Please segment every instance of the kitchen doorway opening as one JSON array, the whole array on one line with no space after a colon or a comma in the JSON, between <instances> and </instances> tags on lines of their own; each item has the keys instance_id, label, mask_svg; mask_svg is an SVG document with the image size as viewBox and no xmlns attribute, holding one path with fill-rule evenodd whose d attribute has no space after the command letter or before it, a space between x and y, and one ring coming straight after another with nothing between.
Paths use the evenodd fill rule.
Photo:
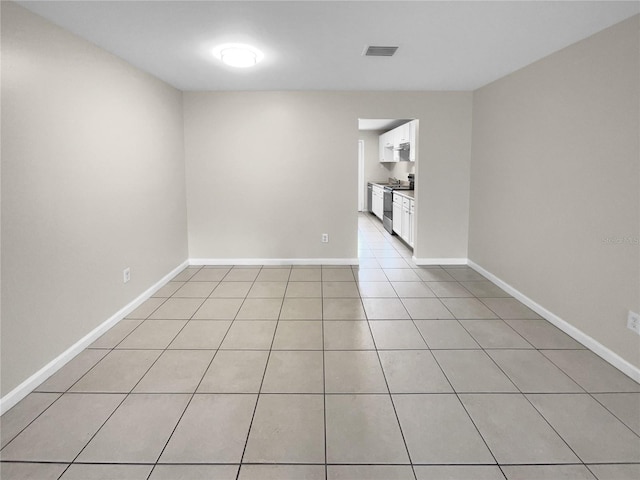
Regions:
<instances>
[{"instance_id":1,"label":"kitchen doorway opening","mask_svg":"<svg viewBox=\"0 0 640 480\"><path fill-rule=\"evenodd\" d=\"M385 237L385 242L400 243L411 249L415 243L415 205L414 192L417 158L418 119L407 118L385 119L358 118L358 210L361 220L367 220L366 225L380 226L380 233Z\"/></svg>"}]
</instances>

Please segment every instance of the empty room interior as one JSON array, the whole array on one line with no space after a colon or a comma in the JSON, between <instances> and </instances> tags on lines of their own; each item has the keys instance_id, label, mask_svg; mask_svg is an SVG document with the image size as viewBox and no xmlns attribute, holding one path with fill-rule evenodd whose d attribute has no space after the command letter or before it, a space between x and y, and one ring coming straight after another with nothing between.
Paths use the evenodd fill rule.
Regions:
<instances>
[{"instance_id":1,"label":"empty room interior","mask_svg":"<svg viewBox=\"0 0 640 480\"><path fill-rule=\"evenodd\" d=\"M0 479L16 479L541 480L631 480L640 478L640 7L638 1L1 1L1 202Z\"/></svg>"}]
</instances>

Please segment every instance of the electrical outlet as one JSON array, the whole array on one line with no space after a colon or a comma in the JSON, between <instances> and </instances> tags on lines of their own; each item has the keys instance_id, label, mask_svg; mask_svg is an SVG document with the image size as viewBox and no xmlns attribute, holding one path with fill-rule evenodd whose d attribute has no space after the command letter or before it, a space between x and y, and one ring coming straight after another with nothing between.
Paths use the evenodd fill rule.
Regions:
<instances>
[{"instance_id":1,"label":"electrical outlet","mask_svg":"<svg viewBox=\"0 0 640 480\"><path fill-rule=\"evenodd\" d=\"M329 241L329 235L327 233L323 233L325 234L322 234L322 240L321 238L322 243L328 243Z\"/></svg>"},{"instance_id":2,"label":"electrical outlet","mask_svg":"<svg viewBox=\"0 0 640 480\"><path fill-rule=\"evenodd\" d=\"M123 283L127 283L130 281L131 275L131 271L130 267L128 267L123 270Z\"/></svg>"},{"instance_id":3,"label":"electrical outlet","mask_svg":"<svg viewBox=\"0 0 640 480\"><path fill-rule=\"evenodd\" d=\"M629 310L628 316L627 327L631 330L640 335L640 315L637 313L630 311Z\"/></svg>"}]
</instances>

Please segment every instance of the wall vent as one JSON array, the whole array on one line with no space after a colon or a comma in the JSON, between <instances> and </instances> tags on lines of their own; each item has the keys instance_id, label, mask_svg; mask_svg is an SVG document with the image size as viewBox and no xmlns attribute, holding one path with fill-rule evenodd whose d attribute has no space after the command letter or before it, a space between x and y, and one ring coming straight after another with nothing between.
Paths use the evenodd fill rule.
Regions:
<instances>
[{"instance_id":1,"label":"wall vent","mask_svg":"<svg viewBox=\"0 0 640 480\"><path fill-rule=\"evenodd\" d=\"M366 46L364 53L365 56L382 56L389 57L394 55L398 48L397 46Z\"/></svg>"}]
</instances>

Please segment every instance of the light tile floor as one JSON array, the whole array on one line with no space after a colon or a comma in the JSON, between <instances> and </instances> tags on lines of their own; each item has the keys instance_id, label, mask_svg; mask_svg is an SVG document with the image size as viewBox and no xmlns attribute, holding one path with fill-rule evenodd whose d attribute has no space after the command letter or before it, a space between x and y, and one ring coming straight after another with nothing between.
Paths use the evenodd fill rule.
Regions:
<instances>
[{"instance_id":1,"label":"light tile floor","mask_svg":"<svg viewBox=\"0 0 640 480\"><path fill-rule=\"evenodd\" d=\"M373 216L359 215L359 267L189 267L2 417L1 479L351 479L573 479L628 480L640 478L640 386L472 270L463 266L418 267L412 263L410 250L397 238L388 235Z\"/></svg>"}]
</instances>

